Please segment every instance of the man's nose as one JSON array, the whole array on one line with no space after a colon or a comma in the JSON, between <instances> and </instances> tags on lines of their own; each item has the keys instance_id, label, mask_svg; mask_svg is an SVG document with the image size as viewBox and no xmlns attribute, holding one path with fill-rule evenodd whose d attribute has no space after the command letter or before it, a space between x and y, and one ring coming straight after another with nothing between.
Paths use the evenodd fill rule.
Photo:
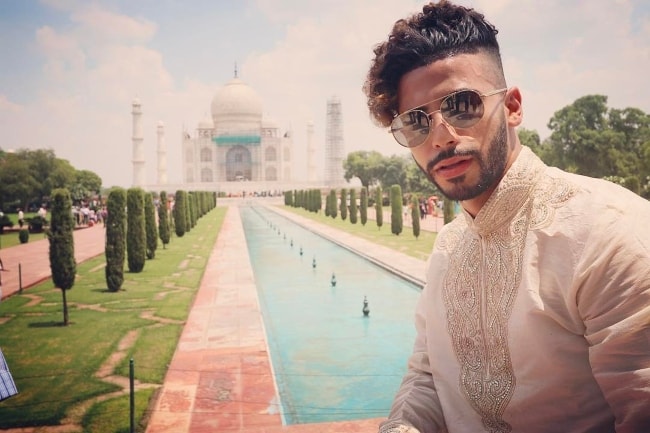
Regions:
<instances>
[{"instance_id":1,"label":"man's nose","mask_svg":"<svg viewBox=\"0 0 650 433\"><path fill-rule=\"evenodd\" d=\"M446 147L457 144L459 140L459 137L454 127L444 120L440 112L434 112L430 118L430 127L431 129L429 137L429 145L438 148Z\"/></svg>"}]
</instances>

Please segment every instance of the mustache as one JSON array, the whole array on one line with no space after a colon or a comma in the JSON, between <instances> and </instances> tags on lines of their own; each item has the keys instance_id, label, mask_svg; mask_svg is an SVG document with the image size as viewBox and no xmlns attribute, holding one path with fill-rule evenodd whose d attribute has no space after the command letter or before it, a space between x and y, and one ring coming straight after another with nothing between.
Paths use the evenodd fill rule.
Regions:
<instances>
[{"instance_id":1,"label":"mustache","mask_svg":"<svg viewBox=\"0 0 650 433\"><path fill-rule=\"evenodd\" d=\"M472 156L476 155L478 151L472 150L459 150L457 147L455 148L448 149L438 154L435 158L428 162L426 168L428 172L432 172L431 171L435 165L442 161L453 157Z\"/></svg>"}]
</instances>

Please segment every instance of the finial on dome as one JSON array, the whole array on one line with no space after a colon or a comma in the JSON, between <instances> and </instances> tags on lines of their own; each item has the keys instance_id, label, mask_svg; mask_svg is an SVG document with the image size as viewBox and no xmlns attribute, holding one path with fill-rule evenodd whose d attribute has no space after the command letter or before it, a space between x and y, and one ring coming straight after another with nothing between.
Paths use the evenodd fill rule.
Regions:
<instances>
[{"instance_id":1,"label":"finial on dome","mask_svg":"<svg viewBox=\"0 0 650 433\"><path fill-rule=\"evenodd\" d=\"M235 61L234 74L234 78L238 78L238 75L237 64Z\"/></svg>"}]
</instances>

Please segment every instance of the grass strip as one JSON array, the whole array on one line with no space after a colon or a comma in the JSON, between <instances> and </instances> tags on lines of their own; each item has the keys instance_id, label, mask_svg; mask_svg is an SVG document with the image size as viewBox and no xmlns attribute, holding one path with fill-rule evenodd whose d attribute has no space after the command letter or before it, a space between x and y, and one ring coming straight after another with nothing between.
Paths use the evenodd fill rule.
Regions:
<instances>
[{"instance_id":1,"label":"grass strip","mask_svg":"<svg viewBox=\"0 0 650 433\"><path fill-rule=\"evenodd\" d=\"M124 389L106 378L128 376L129 358L134 358L136 380L146 384L161 384L176 345L225 215L227 208L218 207L199 219L195 227L180 238L174 237L164 250L160 244L154 259L147 260L143 271L137 274L125 271L123 289L113 294L106 289L103 255L78 265L75 285L67 294L71 325L63 327L62 292L54 287L50 279L2 302L0 309L0 343L20 393L0 404L0 428L22 427L80 423L84 413L91 413L86 419L101 420L111 417L111 403L99 403L107 394ZM92 421L93 428L83 427L94 433L122 431L98 426ZM118 423L129 422L128 410Z\"/></svg>"}]
</instances>

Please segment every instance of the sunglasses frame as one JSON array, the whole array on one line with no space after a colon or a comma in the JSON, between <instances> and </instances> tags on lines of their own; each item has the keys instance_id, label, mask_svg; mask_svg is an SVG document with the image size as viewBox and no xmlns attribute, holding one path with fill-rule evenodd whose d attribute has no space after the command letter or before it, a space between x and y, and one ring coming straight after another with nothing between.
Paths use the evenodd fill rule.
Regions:
<instances>
[{"instance_id":1,"label":"sunglasses frame","mask_svg":"<svg viewBox=\"0 0 650 433\"><path fill-rule=\"evenodd\" d=\"M432 115L438 112L442 112L442 106L447 99L461 93L468 92L478 95L481 100L481 103L484 104L483 99L487 97L499 94L508 90L508 88L503 88L483 93L482 93L474 89L465 89L457 90L445 96L431 100L421 105L422 108L440 100L440 108L428 113L420 108L411 109L395 115L390 127L390 132L394 138L401 146L409 148L417 147L425 142L431 132ZM421 112L428 120L428 130L427 135L423 138L421 142L415 144L403 143L394 134L404 128L403 127L398 129L393 126L394 122L406 114L413 113L415 112ZM468 128L473 126L483 118L484 111L478 119L470 125L462 127L456 126L443 116L442 117L444 122L455 129L458 128Z\"/></svg>"}]
</instances>

